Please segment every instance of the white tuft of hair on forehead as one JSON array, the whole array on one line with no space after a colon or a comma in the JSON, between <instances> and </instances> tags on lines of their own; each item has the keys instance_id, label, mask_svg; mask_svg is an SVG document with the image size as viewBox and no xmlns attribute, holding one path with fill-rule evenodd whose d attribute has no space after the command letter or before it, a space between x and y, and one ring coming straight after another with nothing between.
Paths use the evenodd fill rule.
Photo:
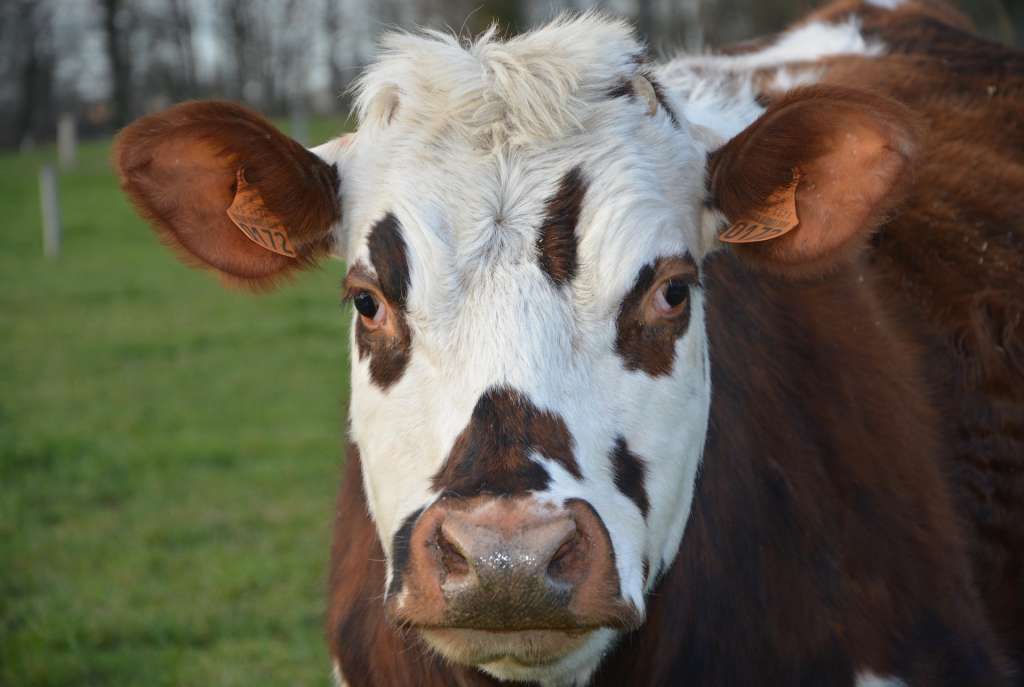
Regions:
<instances>
[{"instance_id":1,"label":"white tuft of hair on forehead","mask_svg":"<svg viewBox=\"0 0 1024 687\"><path fill-rule=\"evenodd\" d=\"M579 130L589 105L602 98L625 75L635 73L645 51L628 23L591 11L577 15L564 15L540 29L503 41L494 26L472 42L462 42L455 36L435 31L388 33L381 39L381 57L358 79L356 105L362 124L384 124L394 117L420 129L435 131L458 129L482 148L531 145L560 138Z\"/></svg>"}]
</instances>

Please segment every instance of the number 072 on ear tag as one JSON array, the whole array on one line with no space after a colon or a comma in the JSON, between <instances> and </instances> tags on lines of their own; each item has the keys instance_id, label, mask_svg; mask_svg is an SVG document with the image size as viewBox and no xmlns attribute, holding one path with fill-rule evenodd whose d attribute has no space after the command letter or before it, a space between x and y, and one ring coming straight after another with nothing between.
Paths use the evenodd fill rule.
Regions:
<instances>
[{"instance_id":1,"label":"number 072 on ear tag","mask_svg":"<svg viewBox=\"0 0 1024 687\"><path fill-rule=\"evenodd\" d=\"M236 176L237 186L235 196L232 203L226 212L231 221L239 228L246 237L268 250L290 257L296 257L297 254L289 238L287 229L279 219L267 208L259 191L246 181L243 170L239 169Z\"/></svg>"},{"instance_id":2,"label":"number 072 on ear tag","mask_svg":"<svg viewBox=\"0 0 1024 687\"><path fill-rule=\"evenodd\" d=\"M796 208L796 191L801 178L800 170L794 170L792 182L778 189L769 196L762 205L748 210L745 216L736 221L727 229L718 236L720 241L737 244L759 242L774 239L790 231L799 224Z\"/></svg>"}]
</instances>

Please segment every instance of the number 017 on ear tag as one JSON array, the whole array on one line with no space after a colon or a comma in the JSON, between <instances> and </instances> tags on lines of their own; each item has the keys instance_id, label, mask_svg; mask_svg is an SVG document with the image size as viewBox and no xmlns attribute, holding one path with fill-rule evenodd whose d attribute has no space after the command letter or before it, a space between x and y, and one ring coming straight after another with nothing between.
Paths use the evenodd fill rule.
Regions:
<instances>
[{"instance_id":1,"label":"number 017 on ear tag","mask_svg":"<svg viewBox=\"0 0 1024 687\"><path fill-rule=\"evenodd\" d=\"M796 191L801 178L800 170L794 170L792 182L772 193L762 205L748 210L745 216L736 221L727 229L719 235L719 240L728 243L752 243L774 239L790 231L799 224L796 208Z\"/></svg>"}]
</instances>

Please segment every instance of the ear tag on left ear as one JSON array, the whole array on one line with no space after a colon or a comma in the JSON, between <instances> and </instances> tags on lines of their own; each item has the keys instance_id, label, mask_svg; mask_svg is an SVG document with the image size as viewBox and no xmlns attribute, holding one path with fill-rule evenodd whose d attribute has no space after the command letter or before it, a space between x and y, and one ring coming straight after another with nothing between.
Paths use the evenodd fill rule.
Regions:
<instances>
[{"instance_id":1,"label":"ear tag on left ear","mask_svg":"<svg viewBox=\"0 0 1024 687\"><path fill-rule=\"evenodd\" d=\"M740 218L718 236L720 241L737 244L759 242L774 239L794 229L799 223L796 208L796 191L801 178L799 169L793 171L793 178L790 183L772 193L765 201L763 205L749 210L746 217Z\"/></svg>"},{"instance_id":2,"label":"ear tag on left ear","mask_svg":"<svg viewBox=\"0 0 1024 687\"><path fill-rule=\"evenodd\" d=\"M237 173L237 190L232 203L226 211L227 215L246 237L268 250L289 257L296 257L297 253L290 241L286 227L279 220L266 206L259 191L246 181L243 170L239 169Z\"/></svg>"}]
</instances>

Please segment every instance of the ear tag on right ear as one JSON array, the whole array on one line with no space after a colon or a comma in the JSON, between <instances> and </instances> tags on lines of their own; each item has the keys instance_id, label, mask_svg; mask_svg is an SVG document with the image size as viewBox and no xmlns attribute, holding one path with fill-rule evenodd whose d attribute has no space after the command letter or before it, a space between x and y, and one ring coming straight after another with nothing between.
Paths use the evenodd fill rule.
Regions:
<instances>
[{"instance_id":1,"label":"ear tag on right ear","mask_svg":"<svg viewBox=\"0 0 1024 687\"><path fill-rule=\"evenodd\" d=\"M266 206L259 191L246 181L243 170L239 169L237 173L237 190L232 203L226 211L227 215L246 237L268 250L289 257L296 257L297 253L290 241L286 227L280 221Z\"/></svg>"},{"instance_id":2,"label":"ear tag on right ear","mask_svg":"<svg viewBox=\"0 0 1024 687\"><path fill-rule=\"evenodd\" d=\"M793 172L793 178L790 183L772 193L765 201L763 205L749 210L744 217L736 221L718 237L720 241L737 244L759 242L774 239L794 229L799 223L796 208L796 191L802 176L798 169Z\"/></svg>"}]
</instances>

